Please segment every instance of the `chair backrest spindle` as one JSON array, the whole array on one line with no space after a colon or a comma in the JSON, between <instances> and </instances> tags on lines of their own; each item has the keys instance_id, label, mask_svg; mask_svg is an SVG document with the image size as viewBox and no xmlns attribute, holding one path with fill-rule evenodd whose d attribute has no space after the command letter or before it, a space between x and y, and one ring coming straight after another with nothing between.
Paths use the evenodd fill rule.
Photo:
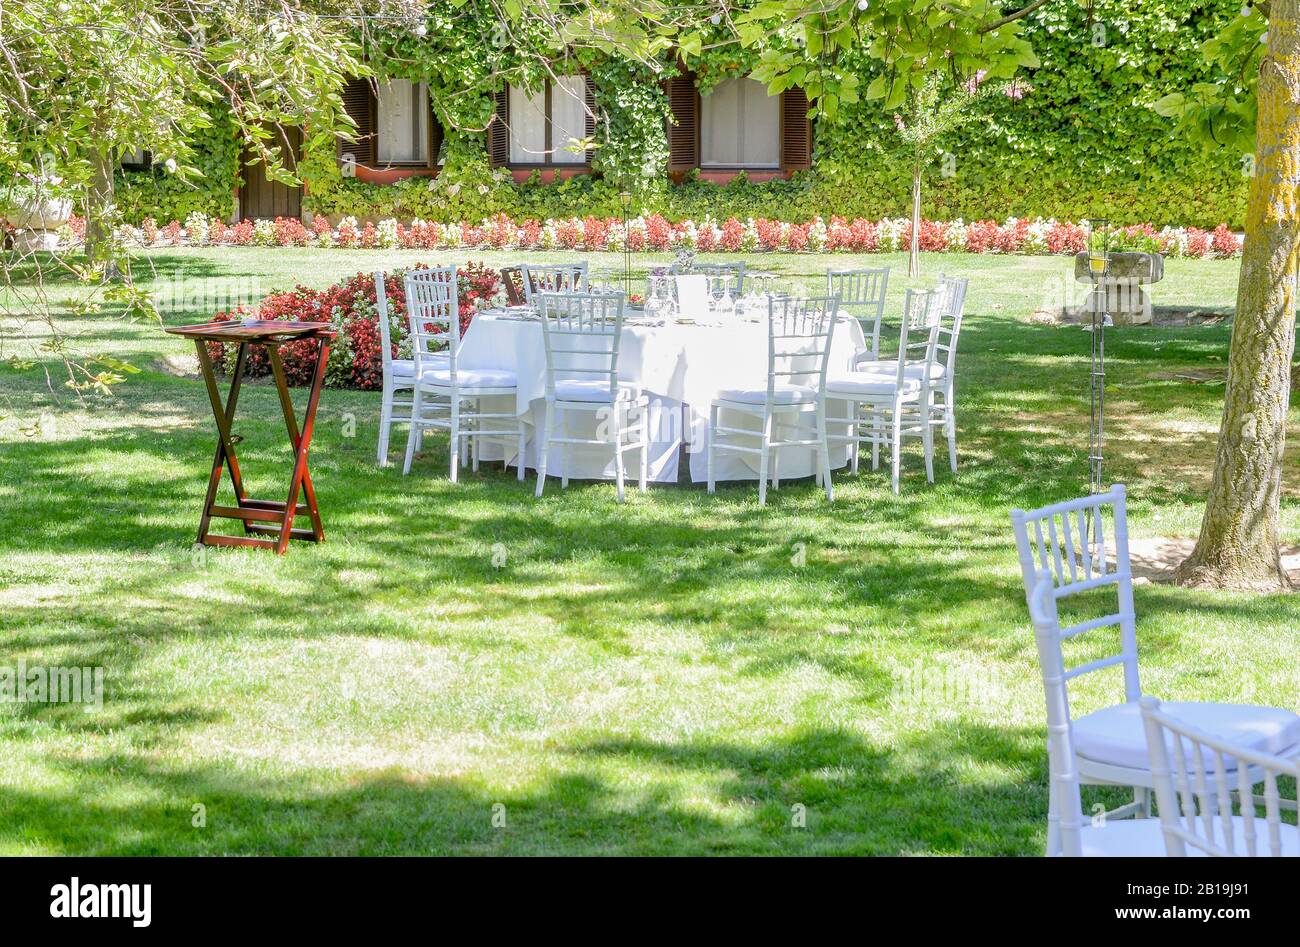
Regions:
<instances>
[{"instance_id":1,"label":"chair backrest spindle","mask_svg":"<svg viewBox=\"0 0 1300 947\"><path fill-rule=\"evenodd\" d=\"M1282 822L1280 814L1282 799L1277 785L1280 776L1300 781L1300 762L1235 745L1198 729L1164 712L1156 698L1146 695L1140 699L1160 820L1169 856L1187 856L1189 848L1211 856L1281 856L1288 832L1295 845L1291 851L1300 851L1300 826ZM1264 833L1268 846L1262 844L1251 773L1264 784ZM1240 834L1232 812L1229 777L1235 780L1240 806Z\"/></svg>"},{"instance_id":2,"label":"chair backrest spindle","mask_svg":"<svg viewBox=\"0 0 1300 947\"><path fill-rule=\"evenodd\" d=\"M442 346L446 347L447 365L453 385L456 379L460 332L459 305L456 266L410 270L405 277L406 302L416 378L423 377L424 371L435 363L429 358Z\"/></svg>"},{"instance_id":3,"label":"chair backrest spindle","mask_svg":"<svg viewBox=\"0 0 1300 947\"><path fill-rule=\"evenodd\" d=\"M768 370L766 402L769 409L774 403L776 386L781 383L814 387L824 392L834 327L838 317L838 296L801 299L786 297L770 297L768 320Z\"/></svg>"},{"instance_id":4,"label":"chair backrest spindle","mask_svg":"<svg viewBox=\"0 0 1300 947\"><path fill-rule=\"evenodd\" d=\"M839 295L841 307L860 321L870 347L870 359L878 358L881 324L884 315L889 271L888 267L850 270L827 270L826 289L828 295Z\"/></svg>"},{"instance_id":5,"label":"chair backrest spindle","mask_svg":"<svg viewBox=\"0 0 1300 947\"><path fill-rule=\"evenodd\" d=\"M546 359L546 395L554 401L558 384L567 381L607 380L610 402L618 400L618 367L626 296L621 292L605 292L585 293L539 293L537 297L543 330Z\"/></svg>"},{"instance_id":6,"label":"chair backrest spindle","mask_svg":"<svg viewBox=\"0 0 1300 947\"><path fill-rule=\"evenodd\" d=\"M525 300L530 305L537 303L535 297L542 293L586 293L589 287L588 264L585 260L571 263L540 265L522 264L519 268L521 273Z\"/></svg>"}]
</instances>

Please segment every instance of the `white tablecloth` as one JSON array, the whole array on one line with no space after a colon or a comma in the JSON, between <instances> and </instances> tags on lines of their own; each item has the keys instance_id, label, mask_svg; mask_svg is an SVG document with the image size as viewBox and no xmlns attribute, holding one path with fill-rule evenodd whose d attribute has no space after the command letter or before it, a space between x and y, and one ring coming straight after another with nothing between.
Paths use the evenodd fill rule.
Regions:
<instances>
[{"instance_id":1,"label":"white tablecloth","mask_svg":"<svg viewBox=\"0 0 1300 947\"><path fill-rule=\"evenodd\" d=\"M709 404L725 388L766 388L767 324L738 321L727 326L681 325L671 321L666 326L624 326L619 359L619 379L639 385L651 404L650 480L677 482L679 453L684 443L689 449L691 479L706 481ZM463 368L504 369L516 373L518 389L513 410L539 432L545 408L545 351L541 323L489 313L476 315L462 341L458 361ZM569 444L567 451L568 476L575 479L612 479L615 471L611 450ZM831 371L847 368L866 345L857 319L843 317L836 323L831 352ZM757 456L720 452L715 459L717 480L756 479ZM807 477L814 472L815 458L813 450L786 449L781 452L780 470L783 478ZM570 432L579 437L595 436L595 412L569 412ZM482 458L500 460L506 450L513 459L515 447L495 443L482 445ZM552 445L547 474L560 476L564 462L559 445ZM536 468L538 438L529 436L525 466ZM847 446L831 447L832 467L846 464ZM484 399L484 410L511 410L507 399ZM739 414L726 414L723 423L732 426L755 426ZM629 479L636 476L637 453L625 454ZM842 404L828 403L828 415L846 417L847 407Z\"/></svg>"}]
</instances>

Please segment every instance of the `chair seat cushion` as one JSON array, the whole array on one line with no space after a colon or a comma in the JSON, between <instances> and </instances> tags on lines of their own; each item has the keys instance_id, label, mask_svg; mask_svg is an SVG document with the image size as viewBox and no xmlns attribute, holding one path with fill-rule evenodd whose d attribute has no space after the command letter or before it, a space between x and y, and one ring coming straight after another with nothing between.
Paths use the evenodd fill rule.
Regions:
<instances>
[{"instance_id":1,"label":"chair seat cushion","mask_svg":"<svg viewBox=\"0 0 1300 947\"><path fill-rule=\"evenodd\" d=\"M783 405L816 403L818 392L815 388L785 384L776 384L773 390L773 403ZM723 389L718 392L716 400L721 401L748 404L764 404L767 396L766 389Z\"/></svg>"},{"instance_id":2,"label":"chair seat cushion","mask_svg":"<svg viewBox=\"0 0 1300 947\"><path fill-rule=\"evenodd\" d=\"M457 385L461 388L512 388L516 386L517 380L514 372L498 369L471 369L457 367ZM451 371L446 368L425 369L421 379L424 384L451 387Z\"/></svg>"},{"instance_id":3,"label":"chair seat cushion","mask_svg":"<svg viewBox=\"0 0 1300 947\"><path fill-rule=\"evenodd\" d=\"M557 379L555 389L556 400L561 401L588 402L609 402L611 393L608 380L603 378L592 378L588 379ZM619 400L633 400L639 395L639 386L620 381L615 396Z\"/></svg>"},{"instance_id":4,"label":"chair seat cushion","mask_svg":"<svg viewBox=\"0 0 1300 947\"><path fill-rule=\"evenodd\" d=\"M413 378L415 374L414 361L407 359L395 359L390 362L392 373L395 377L400 377ZM448 360L446 353L432 353L423 357L427 360L434 359L444 363Z\"/></svg>"},{"instance_id":5,"label":"chair seat cushion","mask_svg":"<svg viewBox=\"0 0 1300 947\"><path fill-rule=\"evenodd\" d=\"M887 375L892 378L896 376L897 366L897 359L864 359L855 363L855 370L861 372L867 372ZM927 374L925 362L910 362L904 369L905 377L922 378ZM946 366L938 361L930 364L928 374L931 380L942 380L946 373Z\"/></svg>"},{"instance_id":6,"label":"chair seat cushion","mask_svg":"<svg viewBox=\"0 0 1300 947\"><path fill-rule=\"evenodd\" d=\"M1165 713L1209 734L1251 750L1278 755L1288 755L1300 742L1300 716L1283 709L1248 705L1189 702L1185 703L1166 702L1161 706ZM1076 753L1083 759L1116 766L1147 770L1150 766L1145 730L1138 703L1127 703L1102 709L1076 719L1073 724Z\"/></svg>"},{"instance_id":7,"label":"chair seat cushion","mask_svg":"<svg viewBox=\"0 0 1300 947\"><path fill-rule=\"evenodd\" d=\"M1086 857L1120 857L1165 856L1167 852L1159 818L1109 820L1103 825L1093 826L1085 815L1085 824L1081 832L1082 854ZM1282 855L1292 857L1300 856L1300 839L1294 826L1282 825L1279 834ZM1256 836L1256 856L1270 855L1268 828L1263 818L1256 818L1254 827ZM1233 848L1240 856L1248 854L1245 842L1245 825L1241 816L1234 816L1233 821ZM1215 841L1223 845L1222 821L1215 818ZM1208 854L1198 847L1185 845L1188 856L1204 857ZM1198 825L1198 835L1204 829Z\"/></svg>"},{"instance_id":8,"label":"chair seat cushion","mask_svg":"<svg viewBox=\"0 0 1300 947\"><path fill-rule=\"evenodd\" d=\"M842 373L827 379L827 392L831 395L840 394L874 396L890 396L895 392L897 385L896 370L888 372L883 371L859 371ZM916 392L920 387L920 382L915 378L904 377L903 393Z\"/></svg>"}]
</instances>

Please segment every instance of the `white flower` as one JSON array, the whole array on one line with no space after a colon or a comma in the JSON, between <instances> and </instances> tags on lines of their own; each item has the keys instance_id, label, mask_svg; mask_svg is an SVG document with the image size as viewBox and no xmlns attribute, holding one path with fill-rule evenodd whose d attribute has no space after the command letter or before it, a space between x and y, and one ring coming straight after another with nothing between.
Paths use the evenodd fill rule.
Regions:
<instances>
[{"instance_id":1,"label":"white flower","mask_svg":"<svg viewBox=\"0 0 1300 947\"><path fill-rule=\"evenodd\" d=\"M177 162L172 158L167 158L164 164L166 171L169 173L175 173L178 168Z\"/></svg>"}]
</instances>

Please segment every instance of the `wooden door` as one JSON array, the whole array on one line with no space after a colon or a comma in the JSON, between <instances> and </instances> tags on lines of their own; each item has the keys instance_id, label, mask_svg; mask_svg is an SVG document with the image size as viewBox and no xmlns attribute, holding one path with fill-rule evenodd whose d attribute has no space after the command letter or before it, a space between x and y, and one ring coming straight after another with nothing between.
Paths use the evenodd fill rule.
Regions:
<instances>
[{"instance_id":1,"label":"wooden door","mask_svg":"<svg viewBox=\"0 0 1300 947\"><path fill-rule=\"evenodd\" d=\"M245 218L270 218L279 217L300 218L302 209L302 185L292 186L268 180L263 163L249 164L246 155L242 175L244 180L240 195L241 216ZM285 165L296 172L301 152L301 129L294 127L284 127L275 131L285 155Z\"/></svg>"}]
</instances>

